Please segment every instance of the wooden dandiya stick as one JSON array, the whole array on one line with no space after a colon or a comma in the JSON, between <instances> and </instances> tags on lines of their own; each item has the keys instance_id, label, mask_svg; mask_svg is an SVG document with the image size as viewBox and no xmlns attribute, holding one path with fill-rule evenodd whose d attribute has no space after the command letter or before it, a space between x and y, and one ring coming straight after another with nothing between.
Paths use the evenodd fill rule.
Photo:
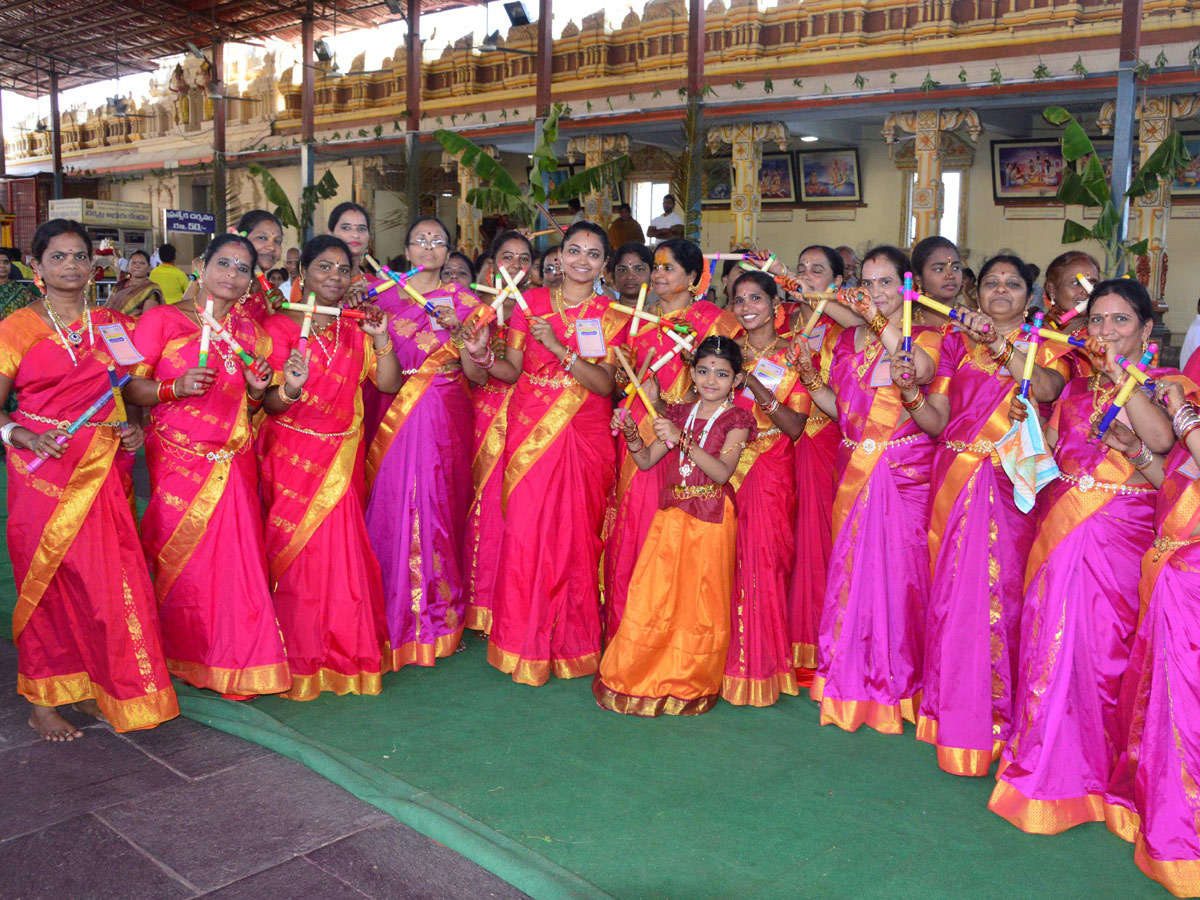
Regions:
<instances>
[{"instance_id":1,"label":"wooden dandiya stick","mask_svg":"<svg viewBox=\"0 0 1200 900\"><path fill-rule=\"evenodd\" d=\"M1081 349L1085 348L1086 344L1085 340L1076 336L1045 327L1036 327L1037 337L1057 343L1066 344ZM1022 327L1022 331L1027 334L1033 335L1035 326L1025 323Z\"/></svg>"},{"instance_id":2,"label":"wooden dandiya stick","mask_svg":"<svg viewBox=\"0 0 1200 900\"><path fill-rule=\"evenodd\" d=\"M902 333L901 352L912 354L912 308L913 298L916 293L913 289L913 276L911 272L905 272L904 277L902 317Z\"/></svg>"},{"instance_id":3,"label":"wooden dandiya stick","mask_svg":"<svg viewBox=\"0 0 1200 900\"><path fill-rule=\"evenodd\" d=\"M631 316L635 322L639 319L661 327L665 330L673 331L685 335L691 335L693 328L690 322L673 322L663 317L615 302L612 302L609 307Z\"/></svg>"},{"instance_id":4,"label":"wooden dandiya stick","mask_svg":"<svg viewBox=\"0 0 1200 900\"><path fill-rule=\"evenodd\" d=\"M1129 377L1121 387L1099 424L1097 430L1097 440L1102 439L1113 422L1135 390L1138 386L1138 380L1134 377ZM1143 372L1147 368L1158 349L1157 344L1151 343L1146 349L1136 367Z\"/></svg>"},{"instance_id":5,"label":"wooden dandiya stick","mask_svg":"<svg viewBox=\"0 0 1200 900\"><path fill-rule=\"evenodd\" d=\"M129 429L128 417L123 397L120 388L120 381L114 366L110 364L107 369L114 406L116 418L120 425L120 429L123 433Z\"/></svg>"},{"instance_id":6,"label":"wooden dandiya stick","mask_svg":"<svg viewBox=\"0 0 1200 900\"><path fill-rule=\"evenodd\" d=\"M68 425L66 429L67 435L60 435L56 437L56 443L60 446L65 445L69 436L73 435L98 414L101 409L114 397L114 391L124 387L131 379L130 374L124 374L117 382L115 387L107 386L102 394L75 420ZM33 473L50 458L36 457L28 466L27 472Z\"/></svg>"},{"instance_id":7,"label":"wooden dandiya stick","mask_svg":"<svg viewBox=\"0 0 1200 900\"><path fill-rule=\"evenodd\" d=\"M507 285L508 291L516 300L518 305L526 315L530 315L531 311L517 284L513 279L506 268L502 266L498 269Z\"/></svg>"},{"instance_id":8,"label":"wooden dandiya stick","mask_svg":"<svg viewBox=\"0 0 1200 900\"><path fill-rule=\"evenodd\" d=\"M628 415L636 392L630 384L624 391L625 395L618 407L622 421L626 415ZM643 382L655 356L655 352L652 347L648 352L638 372L638 380ZM616 435L615 429L612 435Z\"/></svg>"},{"instance_id":9,"label":"wooden dandiya stick","mask_svg":"<svg viewBox=\"0 0 1200 900\"><path fill-rule=\"evenodd\" d=\"M1030 342L1026 352L1026 357L1019 396L1023 399L1028 398L1031 384L1037 351L1041 340L1040 334L1044 313L1040 311L1035 313L1032 328L1030 332Z\"/></svg>"},{"instance_id":10,"label":"wooden dandiya stick","mask_svg":"<svg viewBox=\"0 0 1200 900\"><path fill-rule=\"evenodd\" d=\"M644 311L644 307L648 289L648 283L642 283L636 303L632 321L630 324L630 338L636 337L640 327L640 318Z\"/></svg>"},{"instance_id":11,"label":"wooden dandiya stick","mask_svg":"<svg viewBox=\"0 0 1200 900\"><path fill-rule=\"evenodd\" d=\"M219 322L205 310L199 314L202 321L209 325L214 335L226 343L235 354L249 367L255 367L255 358L247 352L231 334L223 328Z\"/></svg>"},{"instance_id":12,"label":"wooden dandiya stick","mask_svg":"<svg viewBox=\"0 0 1200 900\"><path fill-rule=\"evenodd\" d=\"M357 320L368 320L372 317L363 310L348 309L348 308L318 305L313 308L315 314L328 315L337 318L345 318ZM285 301L280 308L287 310L308 310L308 304L298 304Z\"/></svg>"},{"instance_id":13,"label":"wooden dandiya stick","mask_svg":"<svg viewBox=\"0 0 1200 900\"><path fill-rule=\"evenodd\" d=\"M615 354L630 380L630 384L635 390L645 407L651 419L660 417L653 404L645 392L635 372L620 347L614 347ZM664 442L669 450L674 448L674 442Z\"/></svg>"},{"instance_id":14,"label":"wooden dandiya stick","mask_svg":"<svg viewBox=\"0 0 1200 900\"><path fill-rule=\"evenodd\" d=\"M566 231L566 227L557 225L553 227L533 232L528 235L529 238L536 238L542 236L553 234L562 234Z\"/></svg>"},{"instance_id":15,"label":"wooden dandiya stick","mask_svg":"<svg viewBox=\"0 0 1200 900\"><path fill-rule=\"evenodd\" d=\"M198 366L205 369L207 365L210 345L211 341L211 328L206 321L203 323L201 333ZM212 318L214 311L214 299L210 293L205 305L205 313Z\"/></svg>"},{"instance_id":16,"label":"wooden dandiya stick","mask_svg":"<svg viewBox=\"0 0 1200 900\"><path fill-rule=\"evenodd\" d=\"M317 307L315 293L310 291L307 303L303 306L304 312L298 349L302 357L306 353L309 336L311 332L313 317Z\"/></svg>"}]
</instances>

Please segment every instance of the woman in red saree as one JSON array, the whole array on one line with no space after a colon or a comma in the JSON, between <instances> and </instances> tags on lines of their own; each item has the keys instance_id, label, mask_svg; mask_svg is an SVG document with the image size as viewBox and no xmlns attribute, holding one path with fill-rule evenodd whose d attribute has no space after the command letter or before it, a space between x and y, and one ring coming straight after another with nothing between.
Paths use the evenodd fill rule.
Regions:
<instances>
[{"instance_id":1,"label":"woman in red saree","mask_svg":"<svg viewBox=\"0 0 1200 900\"><path fill-rule=\"evenodd\" d=\"M604 552L604 634L612 636L620 623L633 570L657 510L667 468L659 466L640 471L622 443L618 449L619 469L615 491L614 516ZM647 311L665 318L674 326L688 325L694 347L711 334L732 337L741 332L734 315L696 296L706 261L694 243L679 238L661 242L655 249L650 286L658 300L646 304ZM650 358L652 374L647 373L651 396L655 395L654 385L661 386L660 397L667 404L679 404L691 388L690 366L678 345L662 328L643 321L630 322L628 343L634 368L640 372ZM646 443L654 439L652 422L640 402L625 402ZM618 384L625 384L623 371L618 377Z\"/></svg>"},{"instance_id":2,"label":"woman in red saree","mask_svg":"<svg viewBox=\"0 0 1200 900\"><path fill-rule=\"evenodd\" d=\"M75 420L109 387L108 365L123 375L130 357L115 357L105 339L128 346L133 320L113 310L90 307L85 300L92 250L89 236L80 224L57 218L40 226L31 243L35 263L47 295L0 322L0 406L15 389L21 406L12 416L0 412L0 434L7 451L8 509L7 543L18 593L12 628L18 654L18 690L32 705L29 723L45 740L71 740L83 735L54 709L68 702L109 722L118 732L150 727L179 714L164 659L151 580L139 544L125 479L114 462L121 450L135 451L144 440L139 424L121 431L111 403L70 438L60 423ZM33 473L28 469L34 459L47 460Z\"/></svg>"},{"instance_id":3,"label":"woman in red saree","mask_svg":"<svg viewBox=\"0 0 1200 900\"><path fill-rule=\"evenodd\" d=\"M284 389L271 392L264 403L271 414L260 428L258 442L265 523L265 537L273 599L285 643L292 687L284 696L296 700L311 700L322 692L379 694L382 670L391 669L380 567L372 551L364 520L365 497L362 386L369 380L385 393L395 393L401 386L401 373L383 314L374 307L359 307L373 317L358 321L316 313L304 356L299 352L304 312L290 309L269 317L263 326L271 340L271 366L283 375ZM340 306L351 277L349 251L341 240L325 234L308 242L302 251L303 295L326 307Z\"/></svg>"},{"instance_id":4,"label":"woman in red saree","mask_svg":"<svg viewBox=\"0 0 1200 900\"><path fill-rule=\"evenodd\" d=\"M821 705L821 722L852 731L864 724L882 733L901 734L904 720L915 722L921 687L925 599L928 593L929 567L926 531L933 443L908 416L912 405L901 399L901 386L927 384L934 379L942 334L931 328L913 327L913 353L901 353L902 283L911 264L899 249L881 245L864 257L861 282L868 295L854 301L867 325L844 330L835 349L829 384L823 382L804 353L795 358L803 383L820 409L839 422L843 436L838 458L838 488L833 511L834 541L820 630L818 668L809 695ZM891 361L911 357L912 367L903 377L892 375Z\"/></svg>"},{"instance_id":5,"label":"woman in red saree","mask_svg":"<svg viewBox=\"0 0 1200 900\"><path fill-rule=\"evenodd\" d=\"M979 312L966 312L959 329L945 335L938 372L925 404L911 414L919 426L939 443L932 471L932 516L928 534L933 580L926 610L925 676L916 738L937 746L937 762L944 771L965 776L985 776L1011 734L1024 589L1024 564L1033 541L1036 519L1031 509L1018 507L1012 483L993 447L1011 428L1009 409L1023 378L1028 339L1021 331L1033 281L1022 260L1004 254L987 261L979 271ZM1034 402L1051 403L1061 392L1069 374L1064 345L1046 341L1039 345L1029 396Z\"/></svg>"},{"instance_id":6,"label":"woman in red saree","mask_svg":"<svg viewBox=\"0 0 1200 900\"><path fill-rule=\"evenodd\" d=\"M741 342L746 389L734 392L734 404L754 415L757 436L744 450L728 483L735 489L737 514L736 565L732 601L731 639L720 696L734 705L769 706L782 694L799 694L788 623L788 597L794 558L794 521L797 502L793 441L803 433L812 401L787 360L789 345L775 330L777 288L773 277L761 272L745 272L733 282L730 307L746 334Z\"/></svg>"},{"instance_id":7,"label":"woman in red saree","mask_svg":"<svg viewBox=\"0 0 1200 900\"><path fill-rule=\"evenodd\" d=\"M1103 443L1095 440L1096 429L1127 375L1115 356L1138 359L1147 345L1153 325L1153 307L1145 288L1133 280L1116 279L1096 284L1087 312L1089 354L1099 370L1094 376L1072 378L1057 401L1046 434L1061 473L1039 496L1040 519L1026 568L1018 685L1011 733L988 808L1027 833L1054 834L1086 822L1106 820L1105 793L1115 764L1127 741L1129 725L1119 708L1118 697L1137 623L1140 562L1154 540L1155 490L1141 470L1153 464L1152 455L1169 451L1174 442L1170 420L1148 394L1136 389L1121 412L1140 437L1133 450L1115 450L1112 429ZM1148 375L1157 380L1175 371L1151 369Z\"/></svg>"},{"instance_id":8,"label":"woman in red saree","mask_svg":"<svg viewBox=\"0 0 1200 900\"><path fill-rule=\"evenodd\" d=\"M144 358L125 392L131 402L153 410L146 443L152 493L142 524L142 541L154 575L168 669L187 683L237 697L286 691L292 683L268 585L250 415L261 405L271 380L269 340L259 324L233 310L249 287L256 253L247 239L235 234L218 235L205 253L204 292L214 298L214 317L254 359L254 365L243 365L227 344L214 333L206 366L199 365L201 326L196 302L157 307L142 316L134 341Z\"/></svg>"},{"instance_id":9,"label":"woman in red saree","mask_svg":"<svg viewBox=\"0 0 1200 900\"><path fill-rule=\"evenodd\" d=\"M501 492L504 470L503 463L508 405L514 386L497 378L490 378L483 384L470 386L474 418L474 426L471 469L474 494L468 513L465 539L463 543L463 574L467 599L466 628L490 633L505 522L501 509ZM533 250L527 238L514 230L499 234L494 241L490 257L494 267L503 269L521 289L530 287L526 274L532 269ZM491 349L500 359L504 355L509 323L517 300L510 296L504 303L492 332ZM496 297L488 294L487 301Z\"/></svg>"},{"instance_id":10,"label":"woman in red saree","mask_svg":"<svg viewBox=\"0 0 1200 900\"><path fill-rule=\"evenodd\" d=\"M615 441L609 427L616 345L623 339L627 320L593 290L609 253L604 229L583 221L568 228L563 241L564 282L557 290L533 289L524 297L531 313L514 309L504 360L488 356L484 331L468 341L468 350L493 376L516 385L509 404L501 502L506 522L488 655L489 662L521 683L540 686L551 677L576 677L595 673L600 657L599 570L603 517L615 467Z\"/></svg>"}]
</instances>

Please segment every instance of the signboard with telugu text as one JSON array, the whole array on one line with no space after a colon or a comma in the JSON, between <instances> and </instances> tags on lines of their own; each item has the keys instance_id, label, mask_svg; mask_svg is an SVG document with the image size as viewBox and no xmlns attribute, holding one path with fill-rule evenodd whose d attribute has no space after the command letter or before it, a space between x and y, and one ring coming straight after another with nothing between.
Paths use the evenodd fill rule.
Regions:
<instances>
[{"instance_id":1,"label":"signboard with telugu text","mask_svg":"<svg viewBox=\"0 0 1200 900\"><path fill-rule=\"evenodd\" d=\"M61 218L72 219L88 226L98 226L149 229L152 224L152 206L147 203L74 198L49 201L48 212L50 218Z\"/></svg>"},{"instance_id":2,"label":"signboard with telugu text","mask_svg":"<svg viewBox=\"0 0 1200 900\"><path fill-rule=\"evenodd\" d=\"M190 234L208 235L216 233L216 216L211 213L184 210L164 209L163 213L164 221L164 233L179 232Z\"/></svg>"}]
</instances>

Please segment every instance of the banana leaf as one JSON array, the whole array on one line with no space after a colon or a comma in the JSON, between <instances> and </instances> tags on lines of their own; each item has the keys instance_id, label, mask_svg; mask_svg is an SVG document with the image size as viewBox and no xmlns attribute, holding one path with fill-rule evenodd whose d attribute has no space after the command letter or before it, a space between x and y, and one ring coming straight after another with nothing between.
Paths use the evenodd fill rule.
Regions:
<instances>
[{"instance_id":1,"label":"banana leaf","mask_svg":"<svg viewBox=\"0 0 1200 900\"><path fill-rule=\"evenodd\" d=\"M262 166L256 163L251 163L248 169L250 173L261 180L265 198L275 206L274 213L284 225L301 230L301 226L292 203L286 192L273 176Z\"/></svg>"},{"instance_id":2,"label":"banana leaf","mask_svg":"<svg viewBox=\"0 0 1200 900\"><path fill-rule=\"evenodd\" d=\"M493 188L509 193L515 196L521 193L520 188L514 179L499 163L480 147L468 139L454 132L439 128L433 136L447 153L458 160L459 164L469 169Z\"/></svg>"},{"instance_id":3,"label":"banana leaf","mask_svg":"<svg viewBox=\"0 0 1200 900\"><path fill-rule=\"evenodd\" d=\"M1072 220L1065 220L1061 240L1062 244L1067 244L1089 239L1095 237L1090 229Z\"/></svg>"},{"instance_id":4,"label":"banana leaf","mask_svg":"<svg viewBox=\"0 0 1200 900\"><path fill-rule=\"evenodd\" d=\"M580 197L595 192L602 192L606 186L623 180L632 169L632 161L626 154L614 159L579 172L565 180L550 191L548 199L554 203L564 202L572 197Z\"/></svg>"}]
</instances>

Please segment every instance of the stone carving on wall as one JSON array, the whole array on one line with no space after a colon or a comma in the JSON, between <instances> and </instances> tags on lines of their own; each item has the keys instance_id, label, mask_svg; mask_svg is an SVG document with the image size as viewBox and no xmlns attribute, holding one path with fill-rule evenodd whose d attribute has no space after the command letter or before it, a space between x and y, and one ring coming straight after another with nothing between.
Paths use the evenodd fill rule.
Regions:
<instances>
[{"instance_id":1,"label":"stone carving on wall","mask_svg":"<svg viewBox=\"0 0 1200 900\"><path fill-rule=\"evenodd\" d=\"M761 196L759 173L762 166L762 145L765 140L777 143L781 151L786 151L788 136L786 125L780 122L764 123L744 123L716 126L708 130L706 142L710 153L716 153L724 143L731 145L731 183L734 188L731 198L731 207L735 227L730 249L757 246L756 237L757 222L761 209Z\"/></svg>"}]
</instances>

